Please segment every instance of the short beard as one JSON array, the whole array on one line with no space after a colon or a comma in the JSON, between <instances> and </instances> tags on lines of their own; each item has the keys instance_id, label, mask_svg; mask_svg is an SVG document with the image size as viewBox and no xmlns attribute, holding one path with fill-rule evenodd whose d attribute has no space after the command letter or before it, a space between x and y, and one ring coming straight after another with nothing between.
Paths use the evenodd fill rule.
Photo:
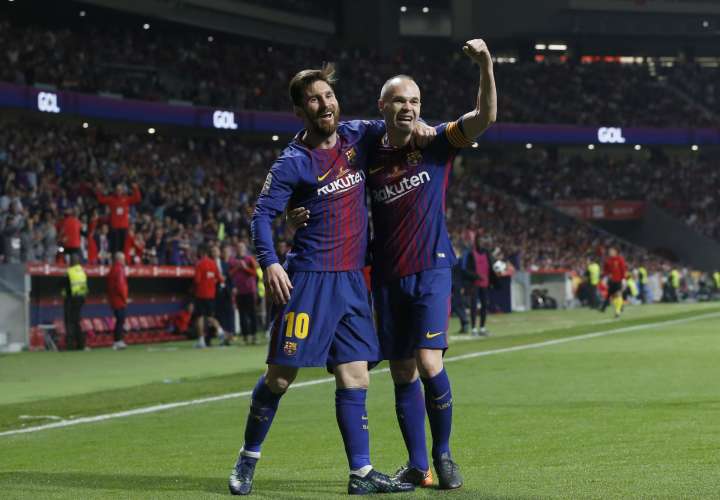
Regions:
<instances>
[{"instance_id":1,"label":"short beard","mask_svg":"<svg viewBox=\"0 0 720 500\"><path fill-rule=\"evenodd\" d=\"M339 122L339 108L336 108L336 110L333 114L333 119L332 123L326 124L320 124L317 119L308 120L310 125L309 128L312 133L321 137L328 137L335 133L337 129ZM307 117L307 111L306 114Z\"/></svg>"}]
</instances>

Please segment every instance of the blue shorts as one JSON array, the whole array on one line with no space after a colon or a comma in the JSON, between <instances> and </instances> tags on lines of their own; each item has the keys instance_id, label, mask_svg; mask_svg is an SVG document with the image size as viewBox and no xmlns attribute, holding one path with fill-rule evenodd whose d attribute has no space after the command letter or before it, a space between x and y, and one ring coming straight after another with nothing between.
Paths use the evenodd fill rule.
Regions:
<instances>
[{"instance_id":1,"label":"blue shorts","mask_svg":"<svg viewBox=\"0 0 720 500\"><path fill-rule=\"evenodd\" d=\"M383 359L400 360L413 358L415 349L438 349L445 350L448 346L447 331L449 319L452 281L450 268L442 268L428 270L386 282L373 278L373 298Z\"/></svg>"},{"instance_id":2,"label":"blue shorts","mask_svg":"<svg viewBox=\"0 0 720 500\"><path fill-rule=\"evenodd\" d=\"M378 339L374 326L368 291L361 271L341 272L294 272L289 275L293 287L288 305L275 308L271 330L271 339L266 363L298 367L325 366L330 369L334 366L354 361L368 361L372 366L381 359Z\"/></svg>"}]
</instances>

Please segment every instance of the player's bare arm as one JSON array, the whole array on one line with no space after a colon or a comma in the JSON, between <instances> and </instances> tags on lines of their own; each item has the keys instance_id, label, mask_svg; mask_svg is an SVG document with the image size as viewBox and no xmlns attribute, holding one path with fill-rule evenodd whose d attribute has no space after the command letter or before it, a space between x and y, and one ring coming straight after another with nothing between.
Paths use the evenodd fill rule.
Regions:
<instances>
[{"instance_id":1,"label":"player's bare arm","mask_svg":"<svg viewBox=\"0 0 720 500\"><path fill-rule=\"evenodd\" d=\"M475 109L465 114L461 120L466 137L472 140L479 136L496 121L497 111L497 96L491 55L485 42L481 39L474 39L466 42L462 51L474 62L480 66L480 81Z\"/></svg>"}]
</instances>

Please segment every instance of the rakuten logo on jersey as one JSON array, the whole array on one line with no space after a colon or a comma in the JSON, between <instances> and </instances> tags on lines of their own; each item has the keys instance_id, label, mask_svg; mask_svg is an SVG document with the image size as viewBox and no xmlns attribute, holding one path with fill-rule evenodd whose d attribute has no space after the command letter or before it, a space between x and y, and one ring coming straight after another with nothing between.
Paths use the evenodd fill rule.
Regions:
<instances>
[{"instance_id":1,"label":"rakuten logo on jersey","mask_svg":"<svg viewBox=\"0 0 720 500\"><path fill-rule=\"evenodd\" d=\"M418 174L403 178L395 184L386 185L381 188L373 190L372 194L374 201L387 204L391 203L413 191L423 184L430 181L430 176L427 171L423 171Z\"/></svg>"},{"instance_id":2,"label":"rakuten logo on jersey","mask_svg":"<svg viewBox=\"0 0 720 500\"><path fill-rule=\"evenodd\" d=\"M343 193L361 184L365 180L364 172L360 171L355 173L350 173L341 178L335 180L317 189L317 196Z\"/></svg>"}]
</instances>

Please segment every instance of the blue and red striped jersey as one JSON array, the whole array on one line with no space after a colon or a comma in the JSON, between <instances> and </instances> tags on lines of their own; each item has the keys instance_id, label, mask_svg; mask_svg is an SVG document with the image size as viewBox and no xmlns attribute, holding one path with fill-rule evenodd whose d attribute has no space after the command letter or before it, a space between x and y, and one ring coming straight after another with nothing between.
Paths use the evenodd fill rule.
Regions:
<instances>
[{"instance_id":1,"label":"blue and red striped jersey","mask_svg":"<svg viewBox=\"0 0 720 500\"><path fill-rule=\"evenodd\" d=\"M341 122L338 128L338 139L333 149L310 149L299 140L303 132L299 133L272 166L257 202L251 225L253 239L260 265L264 268L279 261L273 245L271 223L273 219L287 208L305 207L311 213L306 227L298 229L292 243L292 249L287 256L286 267L288 271L344 271L361 269L365 264L369 236L367 203L365 193L367 156L370 145L377 143L385 130L384 121L355 121Z\"/></svg>"},{"instance_id":2,"label":"blue and red striped jersey","mask_svg":"<svg viewBox=\"0 0 720 500\"><path fill-rule=\"evenodd\" d=\"M430 269L451 267L456 261L445 221L445 199L453 161L459 148L469 146L473 143L465 138L459 120L436 126L437 138L426 148L421 150L410 147L396 148L389 145L384 136L370 154L368 162L368 184L371 200L373 227L372 260L374 273L384 279L394 279Z\"/></svg>"}]
</instances>

